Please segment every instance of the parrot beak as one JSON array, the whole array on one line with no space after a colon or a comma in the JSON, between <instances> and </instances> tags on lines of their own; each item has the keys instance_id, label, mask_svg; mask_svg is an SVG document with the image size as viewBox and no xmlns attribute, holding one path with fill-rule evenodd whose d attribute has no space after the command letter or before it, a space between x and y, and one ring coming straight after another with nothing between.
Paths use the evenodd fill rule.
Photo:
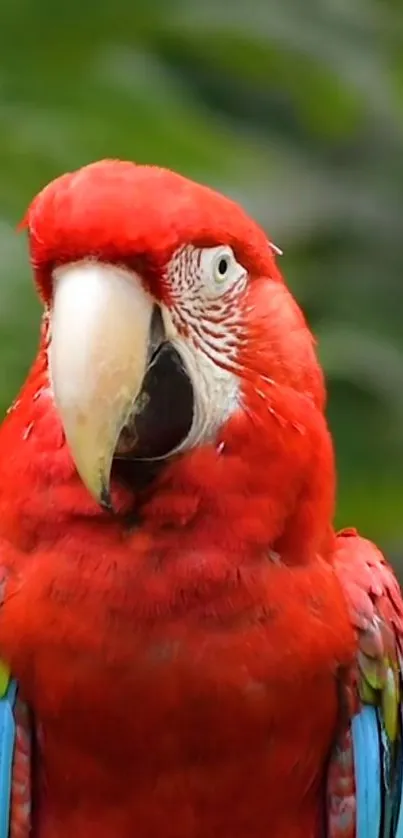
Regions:
<instances>
[{"instance_id":1,"label":"parrot beak","mask_svg":"<svg viewBox=\"0 0 403 838\"><path fill-rule=\"evenodd\" d=\"M51 340L49 350L49 366L55 401L78 473L89 491L101 505L111 508L109 485L112 461L120 434L128 420L135 401L141 390L147 366L150 330L154 305L153 299L144 289L138 276L132 272L115 266L88 261L60 267L54 271L54 293L51 317Z\"/></svg>"},{"instance_id":2,"label":"parrot beak","mask_svg":"<svg viewBox=\"0 0 403 838\"><path fill-rule=\"evenodd\" d=\"M192 383L175 345L175 333L167 309L163 311L146 290L140 276L124 267L100 263L95 260L66 265L55 269L49 352L49 369L55 402L75 465L84 484L99 504L111 510L110 482L113 462L119 460L127 482L128 471L135 483L136 476L130 468L139 460L161 460L176 452L187 438L192 426L194 410L194 395Z\"/></svg>"}]
</instances>

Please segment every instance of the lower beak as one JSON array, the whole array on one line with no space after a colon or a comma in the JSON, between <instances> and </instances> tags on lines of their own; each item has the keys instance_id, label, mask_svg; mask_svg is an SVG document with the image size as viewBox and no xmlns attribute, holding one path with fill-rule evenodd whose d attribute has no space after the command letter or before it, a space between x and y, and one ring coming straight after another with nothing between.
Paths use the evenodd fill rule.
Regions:
<instances>
[{"instance_id":1,"label":"lower beak","mask_svg":"<svg viewBox=\"0 0 403 838\"><path fill-rule=\"evenodd\" d=\"M105 506L110 507L109 485L112 462L119 437L130 416L135 401L140 392L147 369L150 331L154 303L136 274L115 266L89 261L60 267L54 273L54 292L49 353L50 371L55 401L63 426L67 442L82 480L96 500Z\"/></svg>"}]
</instances>

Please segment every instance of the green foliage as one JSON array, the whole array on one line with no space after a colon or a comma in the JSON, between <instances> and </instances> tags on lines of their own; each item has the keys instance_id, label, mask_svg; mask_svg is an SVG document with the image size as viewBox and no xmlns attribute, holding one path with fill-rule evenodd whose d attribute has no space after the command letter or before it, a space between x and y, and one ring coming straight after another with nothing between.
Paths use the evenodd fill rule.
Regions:
<instances>
[{"instance_id":1,"label":"green foliage","mask_svg":"<svg viewBox=\"0 0 403 838\"><path fill-rule=\"evenodd\" d=\"M329 379L329 416L336 441L340 478L338 523L354 523L387 547L398 551L403 541L403 244L403 13L398 0L253 0L248 4L235 0L205 0L99 3L89 0L58 5L50 0L3 0L0 39L0 347L3 373L0 389L0 409L3 413L24 376L35 349L40 311L30 282L25 240L12 231L33 195L53 176L98 158L115 156L170 166L239 198L285 251L281 266L319 338L319 348Z\"/></svg>"}]
</instances>

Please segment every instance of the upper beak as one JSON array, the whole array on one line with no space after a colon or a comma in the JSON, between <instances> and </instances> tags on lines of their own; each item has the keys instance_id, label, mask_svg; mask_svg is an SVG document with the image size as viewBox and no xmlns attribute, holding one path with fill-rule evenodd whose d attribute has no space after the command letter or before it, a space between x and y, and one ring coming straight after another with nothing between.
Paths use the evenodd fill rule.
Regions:
<instances>
[{"instance_id":1,"label":"upper beak","mask_svg":"<svg viewBox=\"0 0 403 838\"><path fill-rule=\"evenodd\" d=\"M73 458L82 480L96 500L105 506L111 507L109 492L110 472L118 439L133 409L133 404L141 389L147 368L151 322L154 302L135 273L120 267L88 261L60 267L54 271L54 289L49 356L51 378L55 400Z\"/></svg>"}]
</instances>

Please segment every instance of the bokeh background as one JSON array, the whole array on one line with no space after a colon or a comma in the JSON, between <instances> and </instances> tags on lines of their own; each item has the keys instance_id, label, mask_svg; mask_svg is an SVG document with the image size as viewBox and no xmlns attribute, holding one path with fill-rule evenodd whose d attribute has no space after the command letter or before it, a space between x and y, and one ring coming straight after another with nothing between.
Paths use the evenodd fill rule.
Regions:
<instances>
[{"instance_id":1,"label":"bokeh background","mask_svg":"<svg viewBox=\"0 0 403 838\"><path fill-rule=\"evenodd\" d=\"M401 0L153 0L72 0L59 4L51 0L1 0L0 25L0 414L4 413L26 373L37 340L39 309L31 284L24 237L14 230L32 196L52 177L98 158L115 156L169 166L212 185L241 201L285 251L280 264L317 337L329 384L329 420L335 437L339 471L338 524L355 524L381 544L397 564L403 554L403 8Z\"/></svg>"}]
</instances>

